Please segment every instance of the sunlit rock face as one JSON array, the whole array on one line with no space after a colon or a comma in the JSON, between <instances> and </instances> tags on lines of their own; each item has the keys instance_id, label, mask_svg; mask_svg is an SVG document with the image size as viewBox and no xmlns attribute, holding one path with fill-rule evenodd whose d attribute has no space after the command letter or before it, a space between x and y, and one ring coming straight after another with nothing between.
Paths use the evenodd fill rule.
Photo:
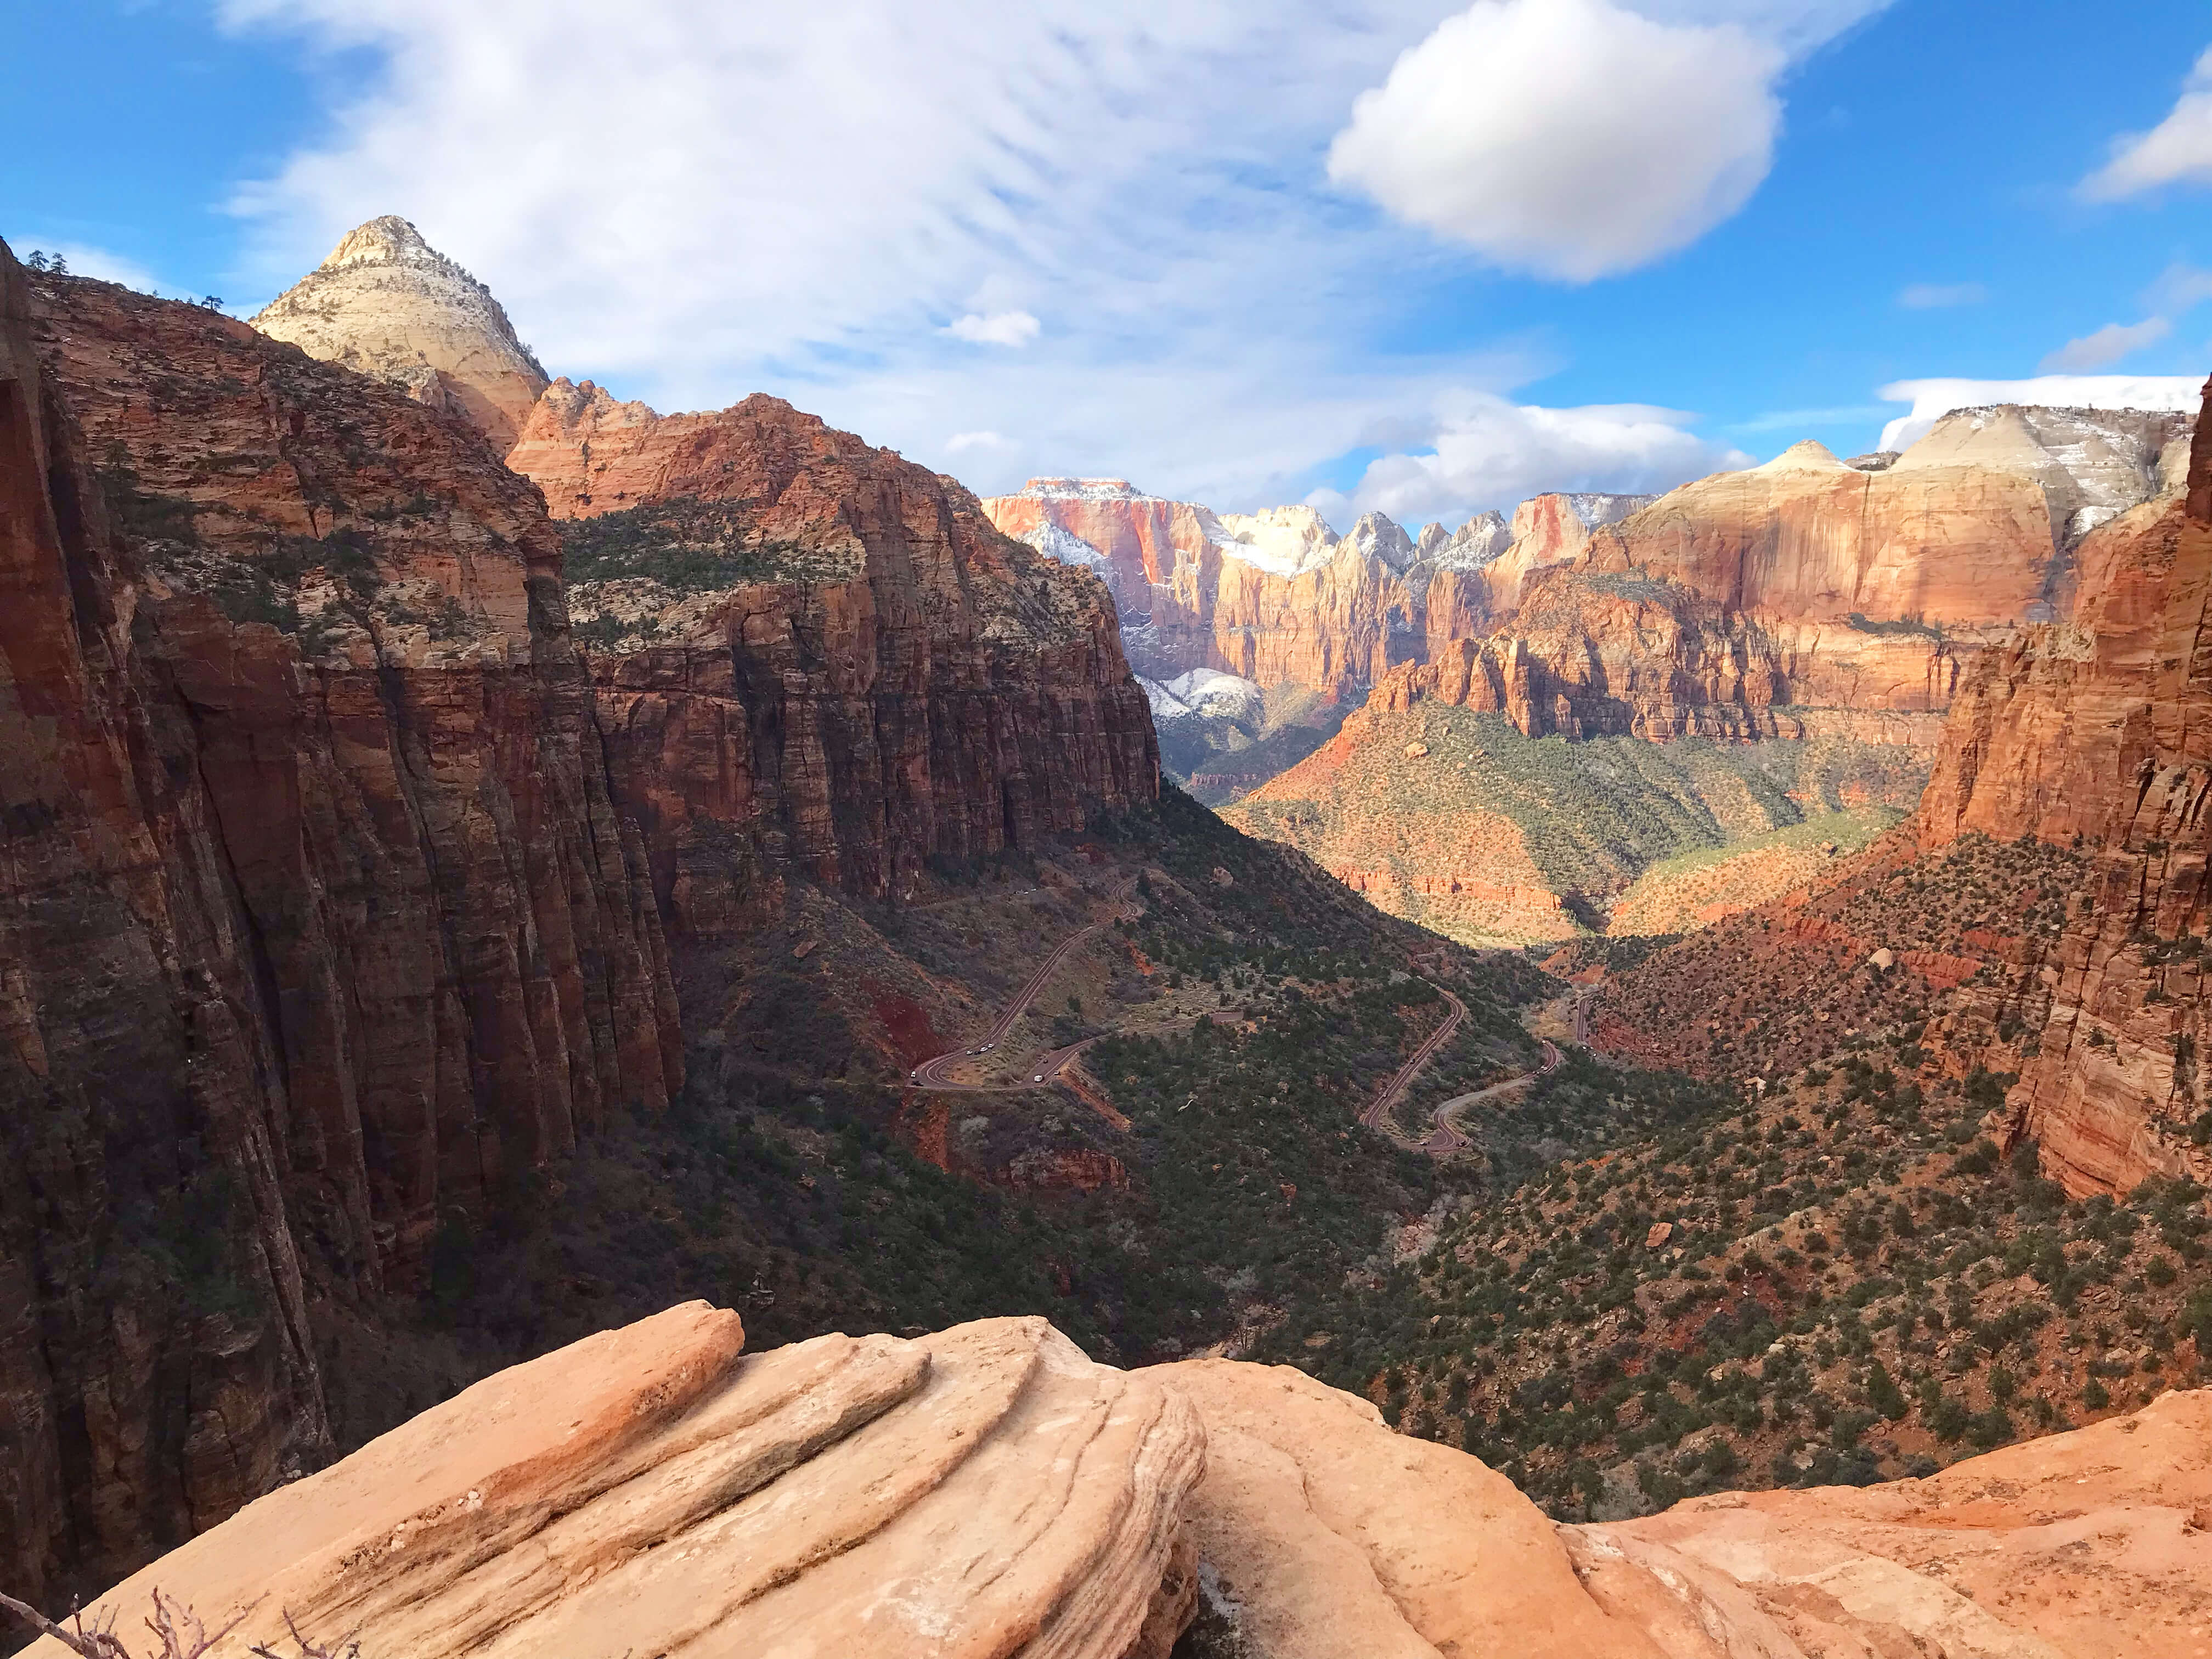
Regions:
<instances>
[{"instance_id":1,"label":"sunlit rock face","mask_svg":"<svg viewBox=\"0 0 2212 1659\"><path fill-rule=\"evenodd\" d=\"M549 378L490 292L454 262L428 246L411 223L392 215L369 221L347 234L321 265L257 313L251 324L266 336L298 345L309 355L392 381L426 403L464 415L502 452L511 445Z\"/></svg>"},{"instance_id":2,"label":"sunlit rock face","mask_svg":"<svg viewBox=\"0 0 2212 1659\"><path fill-rule=\"evenodd\" d=\"M699 934L745 927L761 896L726 855L732 831L751 850L766 879L787 871L859 894L903 892L932 857L969 858L1083 828L1098 815L1157 797L1158 754L1144 692L1130 672L1110 596L1092 573L1000 534L960 485L765 395L716 412L666 416L562 380L547 389L508 461L539 485L565 532L571 606L585 635L616 790L646 833L657 890L680 928Z\"/></svg>"},{"instance_id":3,"label":"sunlit rock face","mask_svg":"<svg viewBox=\"0 0 2212 1659\"><path fill-rule=\"evenodd\" d=\"M2209 1395L2172 1393L2131 1416L1960 1462L1931 1478L1877 1486L1705 1496L1637 1522L1559 1527L1503 1476L1463 1452L1391 1431L1373 1404L1285 1368L1206 1358L1127 1372L1093 1363L1042 1318L990 1319L919 1337L829 1335L750 1355L736 1315L694 1302L497 1374L318 1474L274 1492L112 1590L100 1604L127 1628L165 1595L219 1620L243 1608L242 1641L344 1630L369 1651L430 1659L634 1653L862 1659L964 1655L1021 1659L1166 1659L1171 1651L1268 1659L1427 1659L1489 1652L1548 1659L1797 1659L1924 1652L2097 1659L2124 1626L2132 1655L2179 1659L2198 1647L2187 1589L2212 1572Z\"/></svg>"},{"instance_id":4,"label":"sunlit rock face","mask_svg":"<svg viewBox=\"0 0 2212 1659\"><path fill-rule=\"evenodd\" d=\"M2183 488L2102 524L2075 549L2078 598L2071 616L1984 659L1960 691L1920 813L1923 842L1937 847L1967 831L2080 843L2097 859L2096 900L2070 921L2049 975L2053 1006L2008 1102L2010 1135L2038 1141L2046 1164L2074 1193L2126 1190L2155 1172L2212 1178L2212 1159L2202 1137L2211 1075L2202 942L2206 930L2207 799L2212 797L2212 663L2203 645L2212 591L2212 432L2200 422Z\"/></svg>"}]
</instances>

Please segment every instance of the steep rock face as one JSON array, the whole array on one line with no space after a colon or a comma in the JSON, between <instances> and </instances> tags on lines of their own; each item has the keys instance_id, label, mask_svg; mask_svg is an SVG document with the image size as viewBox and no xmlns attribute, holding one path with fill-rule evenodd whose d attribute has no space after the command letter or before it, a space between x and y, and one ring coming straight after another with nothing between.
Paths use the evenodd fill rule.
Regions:
<instances>
[{"instance_id":1,"label":"steep rock face","mask_svg":"<svg viewBox=\"0 0 2212 1659\"><path fill-rule=\"evenodd\" d=\"M491 294L459 265L428 246L410 222L386 215L350 231L319 267L264 308L251 321L264 335L298 345L309 355L394 382L425 403L464 415L501 449L510 446L549 379Z\"/></svg>"},{"instance_id":2,"label":"steep rock face","mask_svg":"<svg viewBox=\"0 0 2212 1659\"><path fill-rule=\"evenodd\" d=\"M737 1316L695 1302L496 1375L321 1473L273 1492L112 1590L94 1613L129 1629L152 1609L154 1589L216 1620L243 1608L239 1648L283 1636L286 1615L313 1639L352 1631L367 1653L526 1655L1004 1656L1006 1659L1164 1659L1170 1650L1259 1659L1429 1659L1490 1653L1680 1659L1914 1654L2183 1659L2200 1647L2212 1559L2212 1395L2172 1393L2134 1415L1958 1463L1934 1478L1879 1486L1708 1496L1637 1522L1562 1528L1474 1457L1387 1429L1374 1406L1286 1369L1207 1359L1126 1373L1093 1364L1041 1319L986 1320L917 1340L831 1335L747 1356ZM51 1638L29 1652L64 1659Z\"/></svg>"},{"instance_id":3,"label":"steep rock face","mask_svg":"<svg viewBox=\"0 0 2212 1659\"><path fill-rule=\"evenodd\" d=\"M2207 799L2212 793L2212 660L2204 645L2212 587L2212 424L2199 421L2185 493L2138 507L2092 533L2079 548L2081 599L2075 618L1984 659L1959 698L1919 816L1923 844L1937 847L1971 830L2008 839L2025 834L2085 846L2097 860L2096 899L2070 921L2049 970L2051 1010L2008 1103L2010 1134L2038 1140L2050 1170L2075 1193L2126 1190L2154 1172L2212 1175L2206 1151L2209 1024L2201 951L2206 927Z\"/></svg>"},{"instance_id":4,"label":"steep rock face","mask_svg":"<svg viewBox=\"0 0 2212 1659\"><path fill-rule=\"evenodd\" d=\"M1281 507L1255 514L1216 514L1205 507L1146 495L1121 479L1033 479L1019 494L986 499L981 505L998 529L1056 558L1095 568L1114 594L1132 662L1140 674L1164 681L1201 667L1230 672L1268 687L1295 684L1335 696L1355 695L1399 661L1419 659L1429 632L1428 611L1439 570L1394 522L1376 514L1340 540L1310 507ZM1459 614L1481 614L1482 589L1476 584Z\"/></svg>"},{"instance_id":5,"label":"steep rock face","mask_svg":"<svg viewBox=\"0 0 2212 1659\"><path fill-rule=\"evenodd\" d=\"M860 894L901 892L932 856L968 857L1081 827L1094 815L1157 796L1158 753L1143 693L1128 670L1109 597L1091 577L998 534L959 486L764 396L714 414L665 416L563 380L550 389L508 459L541 484L556 513L569 516L570 604L595 642L590 658L617 796L645 827L657 893L687 933L713 933L744 923L750 902L726 848L735 831L769 877L782 868Z\"/></svg>"},{"instance_id":6,"label":"steep rock face","mask_svg":"<svg viewBox=\"0 0 2212 1659\"><path fill-rule=\"evenodd\" d=\"M186 714L131 652L146 604L75 424L34 353L23 272L0 244L0 1571L19 1594L52 1604L114 1576L250 1498L326 1445L327 1433L286 1197L287 1123L270 1090L279 1065L248 921L230 898L228 855L213 806L193 769Z\"/></svg>"},{"instance_id":7,"label":"steep rock face","mask_svg":"<svg viewBox=\"0 0 2212 1659\"><path fill-rule=\"evenodd\" d=\"M1434 643L1427 673L1407 673L1406 691L1506 709L1528 733L1627 732L1644 736L1769 736L1844 725L1932 746L1935 721L1887 718L1942 713L1974 655L2072 611L2081 536L2173 485L2186 416L2006 408L1954 414L1881 471L1850 466L1810 441L1750 471L1714 475L1638 506L1637 498L1605 498L1607 512L1634 507L1607 524L1569 496L1527 502L1511 548L1490 568L1490 610L1504 619L1458 656Z\"/></svg>"},{"instance_id":8,"label":"steep rock face","mask_svg":"<svg viewBox=\"0 0 2212 1659\"><path fill-rule=\"evenodd\" d=\"M0 1516L0 1556L67 1577L207 1524L322 1445L321 1410L299 1300L301 1281L341 1298L416 1283L440 1217L515 1180L616 1109L657 1110L680 1079L673 994L640 840L616 813L560 592L557 542L536 497L464 422L212 313L85 281L46 277L16 312L15 407L50 413L12 418L8 531L25 599L0 618L18 700L15 833L54 874L21 887L1 994L14 1136L0 1227L11 1323L35 1345L9 1347L30 1496ZM79 1510L52 1507L56 1467ZM43 391L22 373L27 349L42 361Z\"/></svg>"}]
</instances>

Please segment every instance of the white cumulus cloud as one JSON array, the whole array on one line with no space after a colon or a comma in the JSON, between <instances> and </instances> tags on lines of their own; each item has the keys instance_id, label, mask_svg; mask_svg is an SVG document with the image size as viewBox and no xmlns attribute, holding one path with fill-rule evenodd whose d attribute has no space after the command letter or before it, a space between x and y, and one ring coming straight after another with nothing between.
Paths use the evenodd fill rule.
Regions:
<instances>
[{"instance_id":1,"label":"white cumulus cloud","mask_svg":"<svg viewBox=\"0 0 2212 1659\"><path fill-rule=\"evenodd\" d=\"M1888 402L1910 402L1910 412L1890 421L1882 432L1879 448L1901 451L1926 434L1942 416L1954 410L2008 404L2057 407L2195 411L2202 402L2203 383L2194 377L2050 374L2023 380L1931 379L1899 381L1881 387L1876 395Z\"/></svg>"},{"instance_id":2,"label":"white cumulus cloud","mask_svg":"<svg viewBox=\"0 0 2212 1659\"><path fill-rule=\"evenodd\" d=\"M1328 153L1330 179L1366 192L1392 214L1468 245L1500 267L1577 282L1627 270L1684 246L1738 211L1768 173L1782 113L1775 84L1788 60L1783 47L1735 24L1664 24L1601 0L1481 0L1400 57L1382 86L1363 94Z\"/></svg>"},{"instance_id":3,"label":"white cumulus cloud","mask_svg":"<svg viewBox=\"0 0 2212 1659\"><path fill-rule=\"evenodd\" d=\"M2172 110L2159 125L2147 132L2124 136L2115 142L2110 161L2083 180L2078 192L2087 201L2119 201L2174 184L2212 185L2212 48L2197 59Z\"/></svg>"},{"instance_id":4,"label":"white cumulus cloud","mask_svg":"<svg viewBox=\"0 0 2212 1659\"><path fill-rule=\"evenodd\" d=\"M1495 394L1462 392L1441 400L1428 453L1397 453L1376 459L1350 493L1319 492L1309 500L1332 518L1376 509L1407 525L1433 520L1453 523L1490 507L1507 510L1529 495L1549 491L1582 490L1636 493L1659 491L1714 471L1753 465L1753 457L1688 430L1693 416L1649 405L1592 405L1563 408L1516 404Z\"/></svg>"},{"instance_id":5,"label":"white cumulus cloud","mask_svg":"<svg viewBox=\"0 0 2212 1659\"><path fill-rule=\"evenodd\" d=\"M977 452L986 453L1013 450L1018 447L1013 441L996 431L985 429L954 433L945 440L945 447L949 453L958 454Z\"/></svg>"},{"instance_id":6,"label":"white cumulus cloud","mask_svg":"<svg viewBox=\"0 0 2212 1659\"><path fill-rule=\"evenodd\" d=\"M2047 374L2083 373L2109 367L2137 350L2166 338L2172 331L2172 323L2163 316L2152 316L2133 325L2108 324L2087 335L2071 341L2045 356L2039 367Z\"/></svg>"},{"instance_id":7,"label":"white cumulus cloud","mask_svg":"<svg viewBox=\"0 0 2212 1659\"><path fill-rule=\"evenodd\" d=\"M1038 337L1042 325L1035 316L1024 311L1008 311L985 314L971 313L960 317L946 327L945 332L969 343L1014 347L1026 346Z\"/></svg>"}]
</instances>

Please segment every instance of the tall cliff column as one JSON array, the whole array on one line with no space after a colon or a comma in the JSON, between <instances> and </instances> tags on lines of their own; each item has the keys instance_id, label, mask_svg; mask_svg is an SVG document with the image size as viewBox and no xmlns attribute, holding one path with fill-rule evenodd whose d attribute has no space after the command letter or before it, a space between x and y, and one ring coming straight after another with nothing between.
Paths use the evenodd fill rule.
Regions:
<instances>
[{"instance_id":1,"label":"tall cliff column","mask_svg":"<svg viewBox=\"0 0 2212 1659\"><path fill-rule=\"evenodd\" d=\"M24 273L0 245L0 1573L15 1594L48 1602L94 1588L211 1523L326 1449L327 1432L283 1178L283 1073L262 1018L263 993L247 929L228 896L228 861L196 775L161 765L155 726L174 717L128 656L143 595L71 421L33 352Z\"/></svg>"}]
</instances>

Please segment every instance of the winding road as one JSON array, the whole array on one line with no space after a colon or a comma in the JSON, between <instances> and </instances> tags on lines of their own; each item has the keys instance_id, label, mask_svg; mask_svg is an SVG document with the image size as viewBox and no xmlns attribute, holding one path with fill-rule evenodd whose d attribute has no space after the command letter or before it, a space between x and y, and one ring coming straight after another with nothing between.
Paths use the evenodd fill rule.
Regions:
<instances>
[{"instance_id":1,"label":"winding road","mask_svg":"<svg viewBox=\"0 0 2212 1659\"><path fill-rule=\"evenodd\" d=\"M1097 921L1079 928L1063 939L1038 967L977 1044L926 1060L911 1073L910 1084L921 1089L968 1092L1009 1092L1037 1086L1051 1080L1097 1036L1044 1054L1034 1064L1030 1081L996 1085L964 1084L948 1080L944 1073L961 1061L993 1052L1011 1030L1059 967L1077 945L1108 923ZM1118 918L1123 903L1134 890L1138 878L1132 876L1112 889L1107 896Z\"/></svg>"},{"instance_id":2,"label":"winding road","mask_svg":"<svg viewBox=\"0 0 2212 1659\"><path fill-rule=\"evenodd\" d=\"M1449 992L1437 987L1453 1011L1390 1080L1359 1116L1362 1125L1382 1132L1399 1146L1440 1158L1470 1149L1474 1144L1460 1126L1459 1115L1465 1109L1530 1083L1558 1068L1564 1060L1560 1049L1548 1039L1539 1039L1545 1058L1538 1069L1449 1099L1433 1109L1430 1134L1418 1141L1400 1128L1390 1114L1421 1070L1451 1036L1467 1012L1463 1004ZM1581 1028L1581 1004L1577 1003L1577 1036Z\"/></svg>"},{"instance_id":3,"label":"winding road","mask_svg":"<svg viewBox=\"0 0 2212 1659\"><path fill-rule=\"evenodd\" d=\"M1460 1115L1463 1109L1507 1091L1525 1085L1558 1068L1564 1058L1556 1045L1547 1039L1540 1039L1546 1058L1539 1069L1447 1100L1433 1109L1431 1133L1419 1144L1421 1150L1438 1158L1468 1150L1474 1144L1461 1127Z\"/></svg>"},{"instance_id":4,"label":"winding road","mask_svg":"<svg viewBox=\"0 0 2212 1659\"><path fill-rule=\"evenodd\" d=\"M1452 993L1433 986L1451 1008L1447 1017L1385 1085L1358 1119L1364 1126L1392 1133L1389 1114L1411 1083L1442 1046L1448 1042L1467 1014L1464 1004Z\"/></svg>"}]
</instances>

